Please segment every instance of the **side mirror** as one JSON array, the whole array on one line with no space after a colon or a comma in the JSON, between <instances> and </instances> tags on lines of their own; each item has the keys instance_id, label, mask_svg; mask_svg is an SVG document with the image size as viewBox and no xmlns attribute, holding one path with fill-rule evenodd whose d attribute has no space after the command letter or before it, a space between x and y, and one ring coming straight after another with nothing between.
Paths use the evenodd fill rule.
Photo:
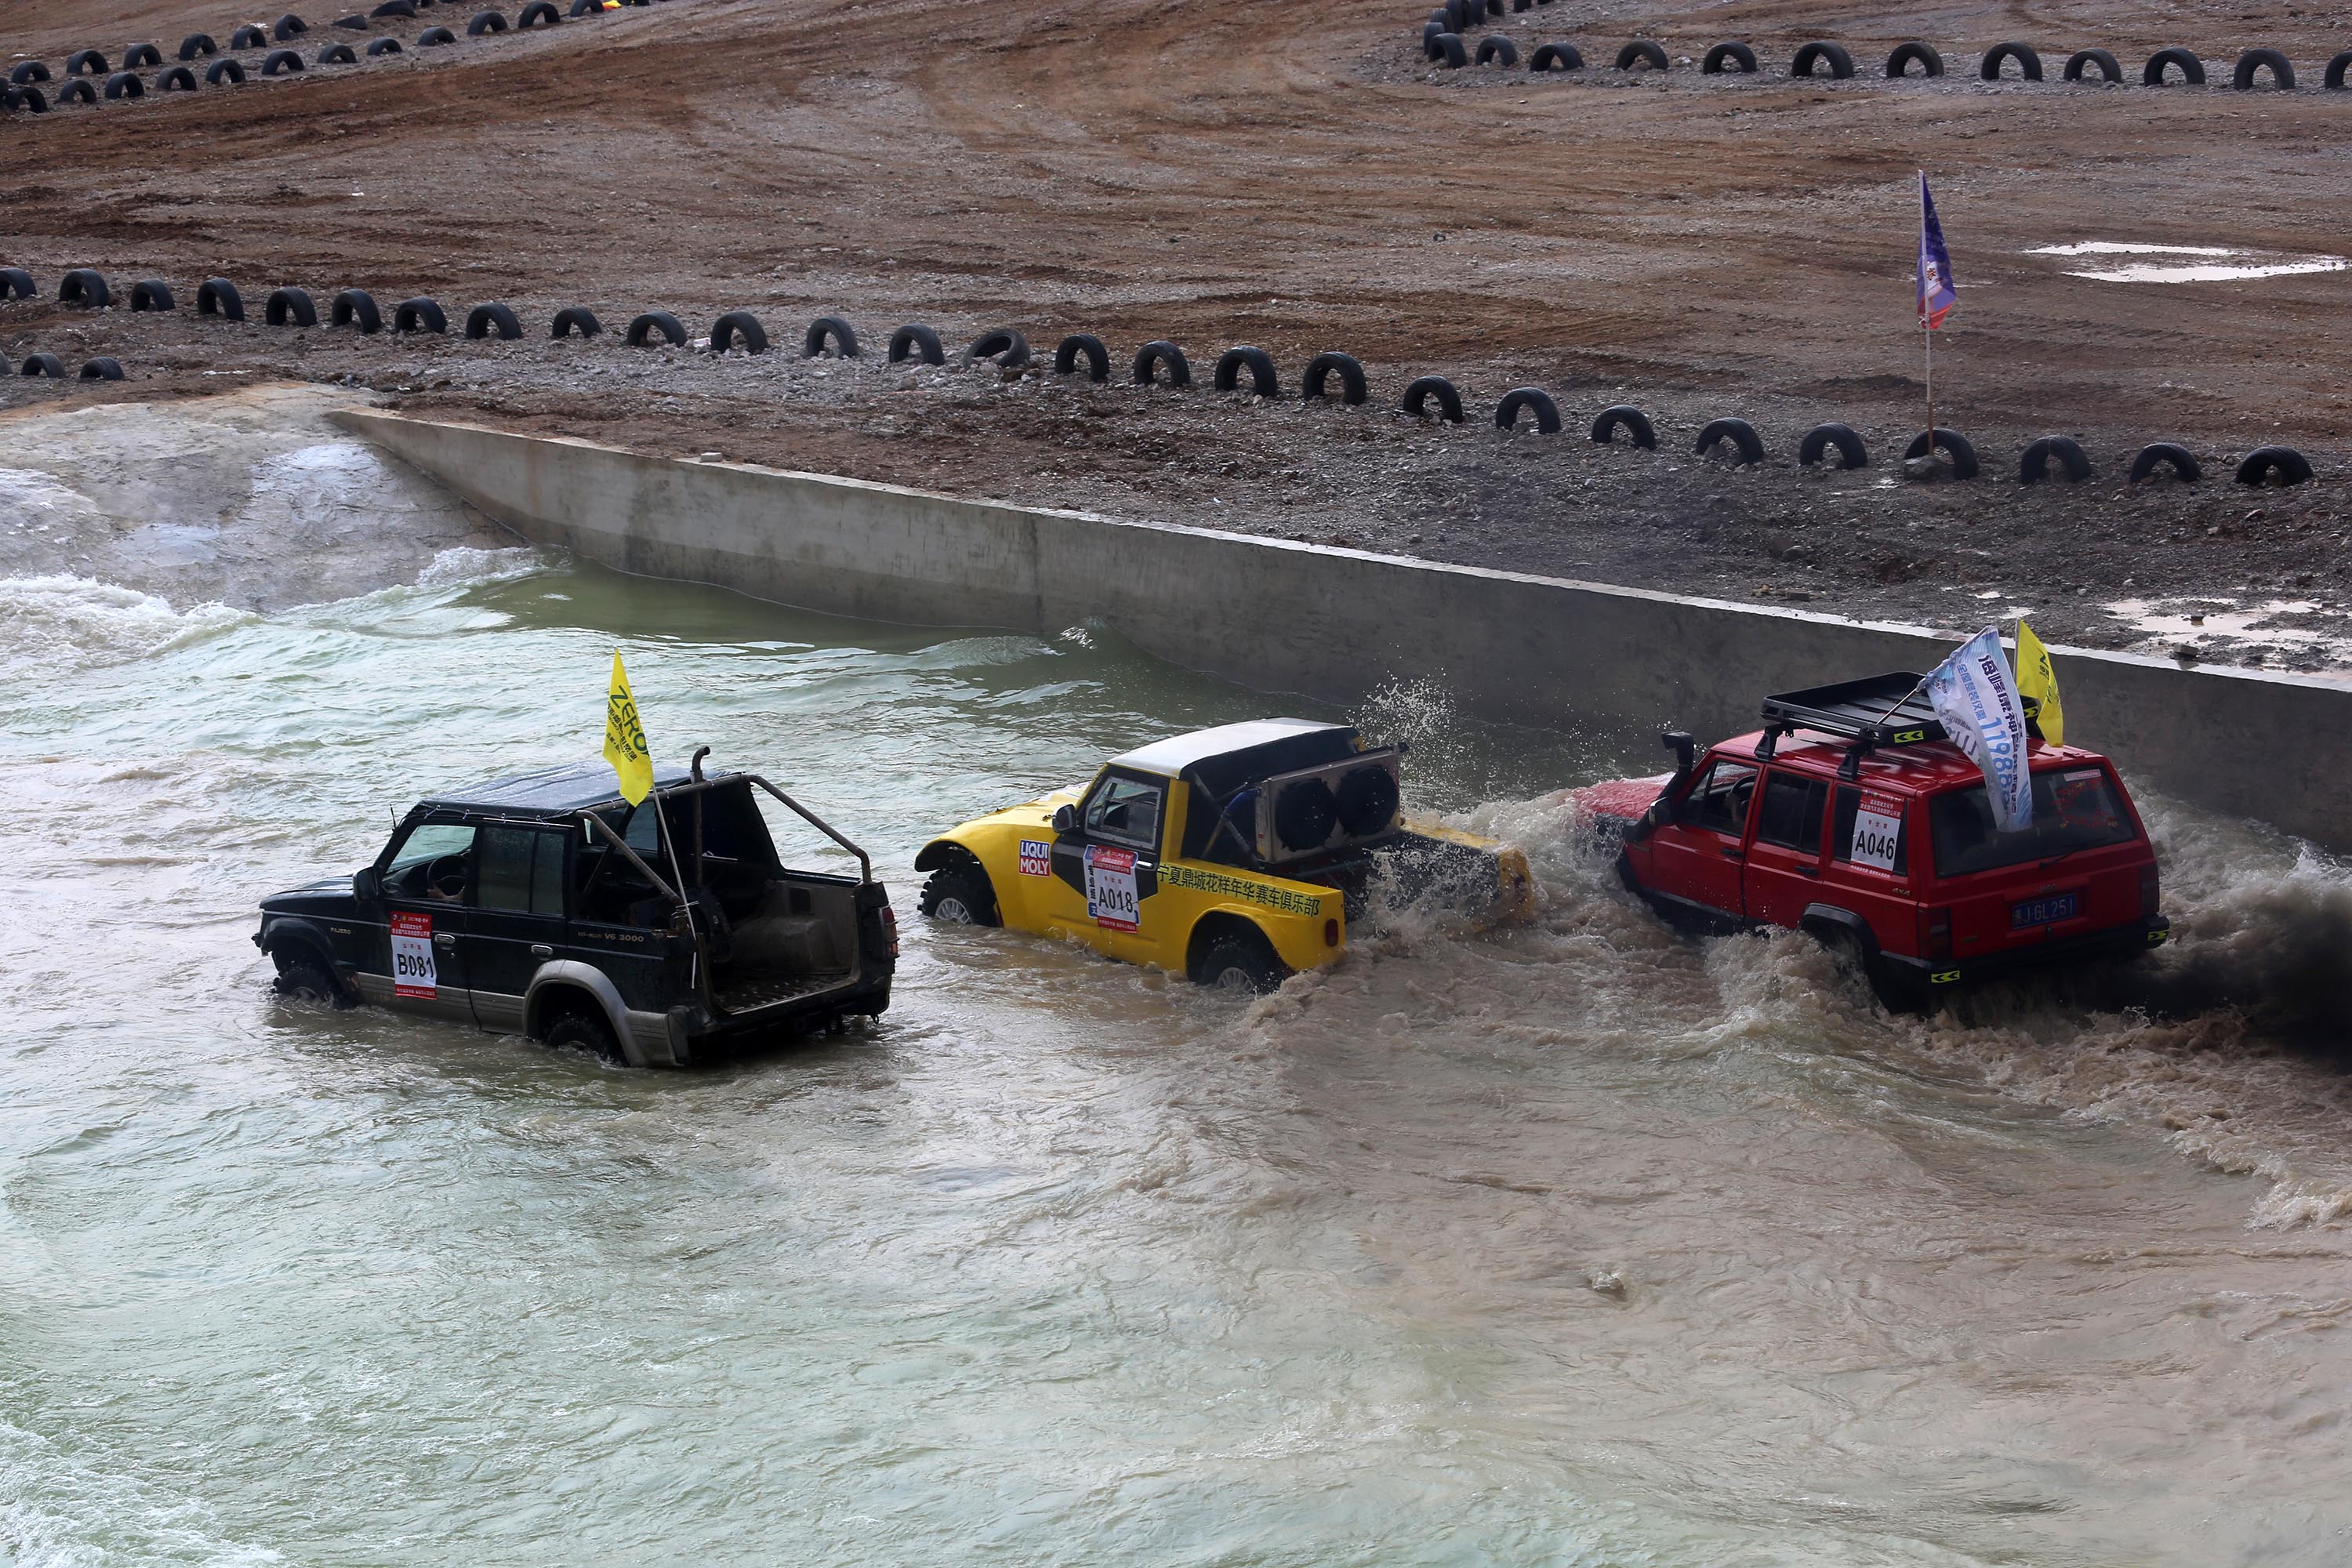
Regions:
<instances>
[{"instance_id":1,"label":"side mirror","mask_svg":"<svg viewBox=\"0 0 2352 1568\"><path fill-rule=\"evenodd\" d=\"M1066 804L1056 807L1052 819L1052 826L1056 835L1067 835L1075 832L1078 826L1078 816L1074 805Z\"/></svg>"},{"instance_id":2,"label":"side mirror","mask_svg":"<svg viewBox=\"0 0 2352 1568\"><path fill-rule=\"evenodd\" d=\"M379 898L381 893L381 879L375 868L362 868L353 875L352 890L354 898L362 903L372 903Z\"/></svg>"}]
</instances>

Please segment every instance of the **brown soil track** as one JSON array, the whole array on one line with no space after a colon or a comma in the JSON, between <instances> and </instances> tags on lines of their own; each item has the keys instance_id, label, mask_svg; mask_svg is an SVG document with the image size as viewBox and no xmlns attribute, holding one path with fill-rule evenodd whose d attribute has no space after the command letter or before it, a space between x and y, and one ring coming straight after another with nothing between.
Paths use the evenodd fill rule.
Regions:
<instances>
[{"instance_id":1,"label":"brown soil track","mask_svg":"<svg viewBox=\"0 0 2352 1568\"><path fill-rule=\"evenodd\" d=\"M2141 13L2089 4L1858 12L1815 4L1717 8L1555 4L1493 25L1522 39L1569 37L1601 64L1635 35L1693 59L1718 37L1746 37L1767 63L1760 79L1432 71L1420 61L1413 0L1243 5L1192 0L670 0L659 5L273 83L15 118L0 195L8 255L50 287L68 265L174 282L180 320L0 306L0 347L118 355L136 379L109 392L7 384L5 402L216 389L202 369L363 380L420 412L949 489L1748 597L1762 586L1859 612L1966 625L1982 592L2042 607L2056 636L2128 641L2094 605L2118 593L2311 593L2339 607L2351 455L2341 346L2352 272L2171 288L2083 280L2029 247L2092 238L2341 254L2352 95L2315 91L2320 64L2351 40L2314 17L2199 6L2155 34ZM1357 353L1386 402L1423 370L1455 378L1480 420L1512 385L1549 387L1571 422L1557 440L1412 426L1384 412L1248 405L961 374L647 356L541 342L555 307L586 303L614 331L639 309L670 308L700 332L720 309L752 308L787 355L812 315L841 310L878 350L900 321L930 321L954 346L1000 321L1022 326L1042 357L1064 331L1096 331L1124 359L1149 337L1184 342L1202 381L1218 349L1248 342L1273 352L1289 386L1318 349ZM368 287L385 309L410 293L514 304L533 341L497 347L229 328L186 319L196 280L235 278L255 310L272 283ZM1931 169L1963 291L1937 362L1941 419L1977 438L1987 479L1941 489L1878 485L1919 420L1919 339L1911 318L1912 170ZM0 51L45 57L232 28L231 14L148 0L0 0ZM1817 35L1846 42L1866 79L1904 36L1931 37L1954 73L1937 82L1790 81L1794 45ZM2323 477L2294 493L2233 490L2218 459L2273 439L2301 446ZM1832 417L1864 430L1880 473L1853 479L1793 472L1796 436ZM2075 433L2100 468L2081 490L2019 489L2011 476L2027 439ZM1688 456L1699 423L1741 414L1764 429L1775 465L1734 474ZM2122 493L2129 451L2165 437L2211 458L2207 485ZM1661 454L1593 448L1580 425L1620 399L1660 417ZM1987 87L1972 79L1977 51L2012 37L2039 46L2053 81ZM2239 49L2283 47L2306 79L2294 94L2225 90ZM2138 63L2172 42L2205 55L2211 89L2140 89ZM2133 85L2072 89L2053 80L2067 51L2095 43L2116 51ZM473 6L432 5L420 20L335 34L318 13L303 47L462 23Z\"/></svg>"}]
</instances>

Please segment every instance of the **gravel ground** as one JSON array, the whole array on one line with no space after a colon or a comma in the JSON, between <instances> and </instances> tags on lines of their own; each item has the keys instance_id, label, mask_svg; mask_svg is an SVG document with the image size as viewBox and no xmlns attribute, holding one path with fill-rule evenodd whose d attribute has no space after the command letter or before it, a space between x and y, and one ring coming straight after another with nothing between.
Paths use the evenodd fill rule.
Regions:
<instances>
[{"instance_id":1,"label":"gravel ground","mask_svg":"<svg viewBox=\"0 0 2352 1568\"><path fill-rule=\"evenodd\" d=\"M2308 668L2352 665L2347 404L2332 353L2352 272L2164 285L2075 277L2117 259L2036 254L2088 240L2247 249L2256 260L2334 255L2348 95L1976 83L1975 49L2021 34L2055 67L2072 47L2104 42L2132 69L2158 43L2198 47L2218 80L2245 44L2284 47L2312 76L2338 45L2329 20L2292 12L2175 8L2161 37L2115 5L1859 15L1829 7L1554 4L1495 28L1574 40L1599 59L1637 34L1692 58L1717 37L1747 37L1769 65L1757 79L1432 71L1416 58L1420 11L1397 0L1280 8L1176 0L675 0L664 5L265 85L13 119L6 254L53 288L68 265L172 280L184 308L169 317L0 305L0 347L120 357L133 379L114 386L7 380L0 407L177 396L289 377L364 386L413 413L1106 512L1965 629L2021 607L2055 640ZM1190 393L877 363L892 327L929 321L954 349L992 325L1021 326L1042 358L1065 331L1096 331L1112 343L1116 383L1147 337L1183 342L1202 385ZM1899 454L1923 420L1918 336L1910 320L1911 169L1932 168L1963 292L1937 358L1939 419L1975 440L1985 474L1969 484L1906 482ZM531 336L517 343L404 339L258 325L260 297L277 282L370 288L384 309L411 293L514 305ZM43 56L230 25L184 3L0 0L5 52ZM1791 82L1784 61L1801 37L1840 37L1868 72L1907 26L1933 26L1954 73L1937 81ZM776 342L762 357L624 349L616 329L657 306L703 332L722 308L754 310ZM1323 348L1356 352L1373 379L1368 407L1297 403L1297 373ZM1266 402L1205 390L1217 352L1244 342L1276 355L1286 395ZM2297 445L2320 470L2311 485L2255 492L2228 481L2236 457L2267 440ZM2096 465L2087 485L2017 485L2016 455L2036 436L2078 437ZM1862 431L1873 466L1852 473L1799 469L1797 437L1828 418ZM1463 387L1472 423L1452 428L1394 412L1403 384L1427 372ZM1755 422L1769 456L1751 469L1692 455L1696 430L1727 414ZM1566 432L1502 434L1486 422L1502 392L1523 384L1559 399ZM2202 483L2122 482L2133 450L2177 438L2207 460ZM835 310L856 321L870 357L848 363L794 358L807 320ZM1659 451L1593 445L1584 426L1618 401L1650 412ZM192 317L194 284L215 272L238 279L257 320L241 327ZM611 331L592 344L544 340L556 307L591 306Z\"/></svg>"}]
</instances>

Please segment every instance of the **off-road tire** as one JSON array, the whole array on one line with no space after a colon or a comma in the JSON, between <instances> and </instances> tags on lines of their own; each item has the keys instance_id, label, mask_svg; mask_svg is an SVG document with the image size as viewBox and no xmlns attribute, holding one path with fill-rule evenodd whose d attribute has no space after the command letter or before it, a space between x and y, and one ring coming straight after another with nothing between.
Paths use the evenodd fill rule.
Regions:
<instances>
[{"instance_id":1,"label":"off-road tire","mask_svg":"<svg viewBox=\"0 0 2352 1568\"><path fill-rule=\"evenodd\" d=\"M551 1048L577 1048L611 1064L625 1064L626 1058L608 1023L597 1015L577 1009L564 1012L545 1028L541 1042Z\"/></svg>"},{"instance_id":2,"label":"off-road tire","mask_svg":"<svg viewBox=\"0 0 2352 1568\"><path fill-rule=\"evenodd\" d=\"M968 858L960 857L932 872L921 889L918 905L922 915L942 923L992 927L1002 924L993 891L984 868Z\"/></svg>"},{"instance_id":3,"label":"off-road tire","mask_svg":"<svg viewBox=\"0 0 2352 1568\"><path fill-rule=\"evenodd\" d=\"M1211 940L1193 964L1190 976L1195 984L1216 989L1245 990L1261 995L1277 989L1289 973L1263 936L1253 931L1247 934L1232 931Z\"/></svg>"},{"instance_id":4,"label":"off-road tire","mask_svg":"<svg viewBox=\"0 0 2352 1568\"><path fill-rule=\"evenodd\" d=\"M341 1011L356 1005L323 963L308 950L289 947L274 953L276 971L272 986L277 994L295 1002L330 1006Z\"/></svg>"}]
</instances>

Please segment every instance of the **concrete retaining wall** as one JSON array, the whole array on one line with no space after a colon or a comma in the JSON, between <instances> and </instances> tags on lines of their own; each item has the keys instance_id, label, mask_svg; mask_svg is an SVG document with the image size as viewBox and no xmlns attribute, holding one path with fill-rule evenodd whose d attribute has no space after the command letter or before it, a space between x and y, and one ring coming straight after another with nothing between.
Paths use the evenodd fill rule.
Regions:
<instances>
[{"instance_id":1,"label":"concrete retaining wall","mask_svg":"<svg viewBox=\"0 0 2352 1568\"><path fill-rule=\"evenodd\" d=\"M631 573L709 583L809 610L901 624L1003 628L1047 635L1092 619L1171 662L1253 687L1349 704L1392 679L1435 679L1481 717L1591 734L1651 764L1656 727L1668 720L1706 739L1754 727L1758 696L1881 669L1930 668L1955 641L1944 633L1221 533L953 499L843 479L637 454L354 409L335 416L523 535ZM2265 820L2335 850L2352 847L2352 681L2201 667L2137 656L2055 647L2074 734L2166 793L2218 812Z\"/></svg>"}]
</instances>

